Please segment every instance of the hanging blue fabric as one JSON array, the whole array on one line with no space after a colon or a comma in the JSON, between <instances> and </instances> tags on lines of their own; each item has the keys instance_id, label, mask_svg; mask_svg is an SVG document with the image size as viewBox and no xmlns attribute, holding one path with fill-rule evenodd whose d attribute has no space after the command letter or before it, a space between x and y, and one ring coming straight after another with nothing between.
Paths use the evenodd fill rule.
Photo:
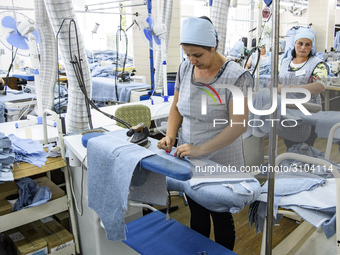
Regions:
<instances>
[{"instance_id":1,"label":"hanging blue fabric","mask_svg":"<svg viewBox=\"0 0 340 255\"><path fill-rule=\"evenodd\" d=\"M340 51L340 31L337 32L335 37L333 46L335 51Z\"/></svg>"}]
</instances>

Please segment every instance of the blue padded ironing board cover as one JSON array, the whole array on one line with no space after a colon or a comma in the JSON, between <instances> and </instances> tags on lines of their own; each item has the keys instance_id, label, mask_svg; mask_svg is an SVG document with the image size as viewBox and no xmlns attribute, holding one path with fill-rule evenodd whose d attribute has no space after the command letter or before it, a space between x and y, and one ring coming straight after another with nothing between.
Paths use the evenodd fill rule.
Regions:
<instances>
[{"instance_id":1,"label":"blue padded ironing board cover","mask_svg":"<svg viewBox=\"0 0 340 255\"><path fill-rule=\"evenodd\" d=\"M190 165L189 161L174 157L173 154L168 154L163 150L158 149L157 146L158 140L148 137L151 142L150 146L147 148L158 155L153 155L149 157L142 159L141 166L146 169L163 175L171 177L178 180L183 180L183 181L191 179L190 170ZM122 129L120 130L113 131L107 134L111 135L122 139L126 139L128 138L126 134L127 129Z\"/></svg>"},{"instance_id":2,"label":"blue padded ironing board cover","mask_svg":"<svg viewBox=\"0 0 340 255\"><path fill-rule=\"evenodd\" d=\"M126 234L127 239L122 241L138 252L144 255L153 255L157 254L168 255L173 255L177 254L184 255L194 255L205 250L207 255L230 255L237 254L233 252L184 225L173 219L167 221L165 216L162 212L156 211L126 224L127 229Z\"/></svg>"}]
</instances>

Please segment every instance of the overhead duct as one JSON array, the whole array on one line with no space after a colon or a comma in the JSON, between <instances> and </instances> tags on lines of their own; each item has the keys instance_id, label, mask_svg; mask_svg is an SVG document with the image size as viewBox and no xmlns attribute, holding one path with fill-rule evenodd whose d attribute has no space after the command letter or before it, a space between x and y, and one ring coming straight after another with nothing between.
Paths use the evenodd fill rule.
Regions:
<instances>
[{"instance_id":1,"label":"overhead duct","mask_svg":"<svg viewBox=\"0 0 340 255\"><path fill-rule=\"evenodd\" d=\"M41 91L42 101L42 105L43 109L52 109L54 104L54 87L56 82L57 72L57 63L56 42L55 38L44 3L44 0L34 0L35 12L35 20L39 34L40 38L39 46L40 50L40 68L39 72L40 78L40 86L38 86Z\"/></svg>"},{"instance_id":2,"label":"overhead duct","mask_svg":"<svg viewBox=\"0 0 340 255\"><path fill-rule=\"evenodd\" d=\"M80 88L75 72L71 63L70 48L73 54L78 55L77 41L75 27L69 25L71 18L77 23L73 7L71 0L45 0L46 9L55 35L60 31L58 35L58 44L64 63L68 81L68 100L66 120L66 132L69 133L87 129L89 128L88 112L86 107L85 98ZM88 97L91 98L92 92L92 85L89 66L82 37L78 28L77 30L79 47L83 78ZM64 20L65 20L64 24L61 29L60 27ZM71 39L69 36L69 29L70 30Z\"/></svg>"},{"instance_id":3,"label":"overhead duct","mask_svg":"<svg viewBox=\"0 0 340 255\"><path fill-rule=\"evenodd\" d=\"M164 42L165 44L165 50L164 54L165 54L164 58L167 59L169 42L170 38L171 23L173 10L173 0L170 0L166 1L162 1L161 5L160 12L158 16L159 21L166 26L166 34ZM163 77L163 61L162 57L161 50L160 50L156 52L155 63L155 82L156 88L163 84L163 79L167 79L167 77Z\"/></svg>"},{"instance_id":4,"label":"overhead duct","mask_svg":"<svg viewBox=\"0 0 340 255\"><path fill-rule=\"evenodd\" d=\"M230 0L214 0L211 9L211 19L214 25L216 30L221 38L219 38L219 43L217 51L223 55L224 55L225 51L225 48L227 29L228 14L229 10ZM238 2L233 0L233 3L237 3Z\"/></svg>"}]
</instances>

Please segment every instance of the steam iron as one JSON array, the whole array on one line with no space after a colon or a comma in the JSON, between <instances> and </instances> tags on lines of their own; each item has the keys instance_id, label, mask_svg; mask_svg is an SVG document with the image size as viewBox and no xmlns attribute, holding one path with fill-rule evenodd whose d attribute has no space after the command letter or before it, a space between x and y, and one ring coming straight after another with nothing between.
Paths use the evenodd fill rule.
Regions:
<instances>
[{"instance_id":1,"label":"steam iron","mask_svg":"<svg viewBox=\"0 0 340 255\"><path fill-rule=\"evenodd\" d=\"M144 123L141 123L136 126L132 126L127 132L128 140L129 142L134 143L146 148L150 146L151 143L148 138L150 134L148 128Z\"/></svg>"}]
</instances>

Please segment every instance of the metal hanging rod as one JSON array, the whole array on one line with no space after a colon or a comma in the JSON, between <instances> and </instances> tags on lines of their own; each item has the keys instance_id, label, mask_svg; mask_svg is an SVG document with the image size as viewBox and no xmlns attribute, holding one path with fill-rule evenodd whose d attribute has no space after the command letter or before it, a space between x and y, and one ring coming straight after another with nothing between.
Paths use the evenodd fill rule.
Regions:
<instances>
[{"instance_id":1,"label":"metal hanging rod","mask_svg":"<svg viewBox=\"0 0 340 255\"><path fill-rule=\"evenodd\" d=\"M118 0L114 1L105 2L97 3L84 5L87 6L91 6L102 5L114 3L119 3L131 1L132 0Z\"/></svg>"},{"instance_id":2,"label":"metal hanging rod","mask_svg":"<svg viewBox=\"0 0 340 255\"><path fill-rule=\"evenodd\" d=\"M124 5L121 3L117 6L105 7L93 9L90 10L89 7L89 5L85 5L85 11L96 11L101 10L112 9L126 7L135 7L140 6L147 5L147 4L146 0L144 0L143 3L139 4L136 4ZM123 2L121 1L117 1L117 3L120 2ZM107 4L109 3L113 3L111 2L107 2ZM125 1L127 0L122 0Z\"/></svg>"},{"instance_id":3,"label":"metal hanging rod","mask_svg":"<svg viewBox=\"0 0 340 255\"><path fill-rule=\"evenodd\" d=\"M122 13L116 12L104 12L106 11L100 12L96 12L80 10L75 10L75 13L81 13L104 14L112 14L119 15ZM36 11L34 10L36 9L32 8L14 7L14 10L27 11ZM0 10L11 11L13 11L13 7L11 6L0 6ZM129 15L134 16L132 15L139 16L139 13L137 12L133 13L124 13L124 15Z\"/></svg>"}]
</instances>

